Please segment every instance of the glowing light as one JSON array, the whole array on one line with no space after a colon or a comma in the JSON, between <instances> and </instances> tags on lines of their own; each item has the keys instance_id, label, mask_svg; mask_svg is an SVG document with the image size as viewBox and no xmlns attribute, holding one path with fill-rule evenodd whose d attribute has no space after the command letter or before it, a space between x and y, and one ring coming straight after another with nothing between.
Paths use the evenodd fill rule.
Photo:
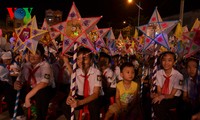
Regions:
<instances>
[{"instance_id":1,"label":"glowing light","mask_svg":"<svg viewBox=\"0 0 200 120\"><path fill-rule=\"evenodd\" d=\"M132 0L128 0L128 3L132 3L134 1Z\"/></svg>"},{"instance_id":2,"label":"glowing light","mask_svg":"<svg viewBox=\"0 0 200 120\"><path fill-rule=\"evenodd\" d=\"M76 36L80 35L79 34L78 31L74 32L75 37Z\"/></svg>"}]
</instances>

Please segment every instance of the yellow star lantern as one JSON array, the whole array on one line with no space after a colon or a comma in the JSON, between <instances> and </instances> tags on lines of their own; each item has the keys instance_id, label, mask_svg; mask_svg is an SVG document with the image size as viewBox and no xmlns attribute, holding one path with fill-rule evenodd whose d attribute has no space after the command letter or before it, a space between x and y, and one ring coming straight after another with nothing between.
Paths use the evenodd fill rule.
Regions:
<instances>
[{"instance_id":1,"label":"yellow star lantern","mask_svg":"<svg viewBox=\"0 0 200 120\"><path fill-rule=\"evenodd\" d=\"M54 32L48 24L45 18L43 24L41 28L43 30L47 30L48 32L44 34L44 35L40 40L39 42L43 44L45 46L50 47L55 50L57 51L57 47L55 39L60 35L60 32L55 31Z\"/></svg>"},{"instance_id":2,"label":"yellow star lantern","mask_svg":"<svg viewBox=\"0 0 200 120\"><path fill-rule=\"evenodd\" d=\"M15 29L15 30L17 37L18 38L14 48L14 51L19 50L20 47L23 46L27 48L28 48L28 49L31 53L35 54L37 46L37 45L39 41L47 31L39 29L38 29L35 15L27 24L19 28Z\"/></svg>"}]
</instances>

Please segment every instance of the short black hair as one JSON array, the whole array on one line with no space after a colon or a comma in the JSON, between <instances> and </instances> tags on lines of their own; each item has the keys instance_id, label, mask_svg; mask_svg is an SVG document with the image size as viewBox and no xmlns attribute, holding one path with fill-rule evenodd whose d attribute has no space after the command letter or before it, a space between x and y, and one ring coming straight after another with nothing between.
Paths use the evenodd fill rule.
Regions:
<instances>
[{"instance_id":1,"label":"short black hair","mask_svg":"<svg viewBox=\"0 0 200 120\"><path fill-rule=\"evenodd\" d=\"M170 51L166 51L162 53L161 53L160 57L160 61L162 61L163 57L168 54L171 54L173 57L175 62L177 59L176 54L174 52Z\"/></svg>"},{"instance_id":2,"label":"short black hair","mask_svg":"<svg viewBox=\"0 0 200 120\"><path fill-rule=\"evenodd\" d=\"M186 67L187 67L189 62L192 61L196 62L198 68L199 60L198 59L193 57L189 57L188 59L187 57L186 63Z\"/></svg>"},{"instance_id":3,"label":"short black hair","mask_svg":"<svg viewBox=\"0 0 200 120\"><path fill-rule=\"evenodd\" d=\"M134 65L130 62L124 62L120 67L120 71L122 72L125 67L133 67L134 69Z\"/></svg>"},{"instance_id":4,"label":"short black hair","mask_svg":"<svg viewBox=\"0 0 200 120\"><path fill-rule=\"evenodd\" d=\"M37 46L36 53L40 54L42 56L44 56L45 51L43 45L42 44L38 44ZM39 52L40 53L38 53L38 52Z\"/></svg>"},{"instance_id":5,"label":"short black hair","mask_svg":"<svg viewBox=\"0 0 200 120\"><path fill-rule=\"evenodd\" d=\"M83 47L81 47L78 49L77 56L79 56L81 54L86 55L87 53L92 60L93 56L93 55L91 50L87 48Z\"/></svg>"},{"instance_id":6,"label":"short black hair","mask_svg":"<svg viewBox=\"0 0 200 120\"><path fill-rule=\"evenodd\" d=\"M108 56L108 54L104 52L100 52L100 57L98 58L107 58L110 64L111 61L111 58L109 54Z\"/></svg>"}]
</instances>

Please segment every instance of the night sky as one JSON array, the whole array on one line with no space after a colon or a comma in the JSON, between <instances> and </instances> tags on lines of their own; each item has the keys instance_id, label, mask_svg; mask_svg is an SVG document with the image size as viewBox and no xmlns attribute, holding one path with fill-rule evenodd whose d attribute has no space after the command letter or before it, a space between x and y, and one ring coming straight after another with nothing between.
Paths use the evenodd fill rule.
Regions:
<instances>
[{"instance_id":1,"label":"night sky","mask_svg":"<svg viewBox=\"0 0 200 120\"><path fill-rule=\"evenodd\" d=\"M103 17L99 22L98 24L97 24L99 28L106 27L120 28L122 26L122 22L127 19L130 18L137 18L138 10L137 6L133 3L134 4L129 4L128 5L127 0L74 0L75 3L82 17L86 17L103 16ZM36 15L37 21L42 23L45 15L45 9L59 10L63 11L63 20L65 20L68 14L72 4L73 0L0 0L0 19L4 19L7 13L6 7L33 7L33 10L31 16ZM148 18L151 16L156 6L158 7L158 10L161 16L161 17L165 17L176 14L179 14L180 8L180 0L140 0L141 1L141 6L143 9L141 12L141 16ZM200 7L199 0L185 0L185 7L184 11L186 12L191 10L200 9ZM138 4L139 0L135 0L136 4L137 2Z\"/></svg>"}]
</instances>

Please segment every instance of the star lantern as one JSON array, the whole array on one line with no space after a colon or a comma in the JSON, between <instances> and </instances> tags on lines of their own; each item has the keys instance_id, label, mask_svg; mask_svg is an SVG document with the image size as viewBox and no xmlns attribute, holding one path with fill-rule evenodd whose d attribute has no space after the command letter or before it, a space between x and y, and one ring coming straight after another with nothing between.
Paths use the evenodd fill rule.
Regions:
<instances>
[{"instance_id":1,"label":"star lantern","mask_svg":"<svg viewBox=\"0 0 200 120\"><path fill-rule=\"evenodd\" d=\"M110 43L115 40L115 38L112 28L110 30L105 37L107 41L106 42L106 43L108 47Z\"/></svg>"},{"instance_id":2,"label":"star lantern","mask_svg":"<svg viewBox=\"0 0 200 120\"><path fill-rule=\"evenodd\" d=\"M144 46L143 50L144 50L148 49L151 45L155 43L158 44L159 44L167 48L167 49L171 49L169 47L168 38L167 34L173 29L178 22L179 21L169 21L163 22L157 9L157 6L156 9L154 11L153 15L152 15L150 20L148 24L140 26L137 28L145 35Z\"/></svg>"},{"instance_id":3,"label":"star lantern","mask_svg":"<svg viewBox=\"0 0 200 120\"><path fill-rule=\"evenodd\" d=\"M108 49L111 56L113 56L119 54L120 54L118 49L117 48L117 47L114 34L112 29L112 27L106 36Z\"/></svg>"},{"instance_id":4,"label":"star lantern","mask_svg":"<svg viewBox=\"0 0 200 120\"><path fill-rule=\"evenodd\" d=\"M187 52L185 56L186 58L192 56L193 55L200 50L200 30L195 30L191 32L189 32L183 35L184 37L190 41L189 47L187 48Z\"/></svg>"},{"instance_id":5,"label":"star lantern","mask_svg":"<svg viewBox=\"0 0 200 120\"><path fill-rule=\"evenodd\" d=\"M19 28L17 28L16 27L15 32L17 36L17 38L18 38L14 48L14 51L18 50L23 46L28 49L31 53L35 54L37 46L37 45L39 41L43 36L43 35L47 33L47 31L45 30L38 29L37 24L36 17L34 16L27 24Z\"/></svg>"},{"instance_id":6,"label":"star lantern","mask_svg":"<svg viewBox=\"0 0 200 120\"><path fill-rule=\"evenodd\" d=\"M111 28L101 28L99 29L96 25L93 30L91 32L90 31L88 35L90 40L92 40L94 43L96 48L98 48L98 49L102 47L107 47L105 43L103 38L104 38L106 34L110 31Z\"/></svg>"},{"instance_id":7,"label":"star lantern","mask_svg":"<svg viewBox=\"0 0 200 120\"><path fill-rule=\"evenodd\" d=\"M45 46L47 46L57 51L57 47L55 39L60 35L60 32L55 31L54 32L48 24L45 18L43 24L41 28L43 30L47 30L48 31L42 38L39 42L40 42Z\"/></svg>"},{"instance_id":8,"label":"star lantern","mask_svg":"<svg viewBox=\"0 0 200 120\"><path fill-rule=\"evenodd\" d=\"M81 17L78 10L75 5L75 3L74 2L69 13L66 21L62 22L52 26L52 28L53 28L59 32L64 36L63 45L63 50L62 52L63 54L72 48L73 44L76 42L80 44L85 47L89 48L90 49L94 52L96 52L95 48L94 48L93 44L89 39L87 35L87 34L91 29L94 25L95 26L102 17L100 15L100 17L82 18Z\"/></svg>"}]
</instances>

